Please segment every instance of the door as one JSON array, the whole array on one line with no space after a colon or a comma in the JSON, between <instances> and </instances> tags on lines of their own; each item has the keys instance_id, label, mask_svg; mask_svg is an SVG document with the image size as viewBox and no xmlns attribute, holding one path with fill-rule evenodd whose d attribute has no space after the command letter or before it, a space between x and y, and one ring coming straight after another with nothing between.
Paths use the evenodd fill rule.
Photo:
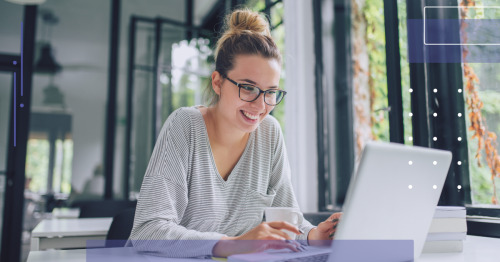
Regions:
<instances>
[{"instance_id":1,"label":"door","mask_svg":"<svg viewBox=\"0 0 500 262\"><path fill-rule=\"evenodd\" d=\"M23 219L24 187L24 169L26 150L26 134L29 118L28 110L30 107L30 88L21 89L21 77L20 56L14 55L0 54L0 213L0 261L20 261L21 247L21 233Z\"/></svg>"}]
</instances>

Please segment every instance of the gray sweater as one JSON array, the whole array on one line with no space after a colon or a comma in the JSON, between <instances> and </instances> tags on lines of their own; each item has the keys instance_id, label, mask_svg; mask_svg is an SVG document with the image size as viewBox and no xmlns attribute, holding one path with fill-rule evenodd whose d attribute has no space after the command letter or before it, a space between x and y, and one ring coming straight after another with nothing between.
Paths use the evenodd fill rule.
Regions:
<instances>
[{"instance_id":1,"label":"gray sweater","mask_svg":"<svg viewBox=\"0 0 500 262\"><path fill-rule=\"evenodd\" d=\"M192 257L210 255L217 240L224 236L239 236L252 229L263 221L263 211L265 207L298 207L293 191L290 178L290 170L283 137L279 124L273 116L267 116L254 132L250 134L245 150L225 182L218 173L212 153L203 116L197 107L179 108L169 116L160 133L143 180L130 239L134 246L140 250L175 257ZM306 240L309 231L314 227L305 219L300 227L305 233L296 237L299 240ZM192 241L188 248L172 247L172 240Z\"/></svg>"}]
</instances>

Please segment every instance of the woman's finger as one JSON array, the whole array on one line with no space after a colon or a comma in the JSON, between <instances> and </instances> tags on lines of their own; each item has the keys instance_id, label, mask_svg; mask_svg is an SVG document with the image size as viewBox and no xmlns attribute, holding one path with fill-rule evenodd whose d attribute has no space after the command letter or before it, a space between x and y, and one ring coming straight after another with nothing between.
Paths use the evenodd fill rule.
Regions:
<instances>
[{"instance_id":1,"label":"woman's finger","mask_svg":"<svg viewBox=\"0 0 500 262\"><path fill-rule=\"evenodd\" d=\"M287 222L283 221L273 221L271 222L267 222L267 224L271 227L275 229L285 229L290 231L296 234L301 234L304 232L300 230L295 226Z\"/></svg>"},{"instance_id":2,"label":"woman's finger","mask_svg":"<svg viewBox=\"0 0 500 262\"><path fill-rule=\"evenodd\" d=\"M284 241L272 241L268 247L268 248L277 249L281 249L286 248L291 250L295 252L298 252L299 250L297 243L298 245L298 243L292 240L286 240Z\"/></svg>"},{"instance_id":3,"label":"woman's finger","mask_svg":"<svg viewBox=\"0 0 500 262\"><path fill-rule=\"evenodd\" d=\"M340 220L343 213L339 212L333 214L326 220L329 221L333 222L337 221L338 222Z\"/></svg>"},{"instance_id":4,"label":"woman's finger","mask_svg":"<svg viewBox=\"0 0 500 262\"><path fill-rule=\"evenodd\" d=\"M257 252L261 252L268 249L282 249L286 248L291 250L295 252L298 252L299 250L298 246L294 243L296 241L286 240L279 240L281 236L275 235L269 237L275 239L271 240L262 240L260 243L259 248L255 251Z\"/></svg>"}]
</instances>

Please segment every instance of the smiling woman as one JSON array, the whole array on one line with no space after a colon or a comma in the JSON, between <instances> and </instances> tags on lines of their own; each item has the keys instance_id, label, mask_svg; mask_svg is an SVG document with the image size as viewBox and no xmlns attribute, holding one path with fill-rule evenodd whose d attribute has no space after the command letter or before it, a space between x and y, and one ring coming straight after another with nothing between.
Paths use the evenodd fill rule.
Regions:
<instances>
[{"instance_id":1,"label":"smiling woman","mask_svg":"<svg viewBox=\"0 0 500 262\"><path fill-rule=\"evenodd\" d=\"M297 252L297 243L283 240L292 240L282 229L298 234L296 240L324 240L331 239L338 221L339 214L335 214L316 228L305 220L297 226L283 221L263 222L263 212L266 207L285 207L298 208L290 178L291 174L282 132L278 121L269 114L282 100L286 92L279 89L281 58L278 48L270 35L268 22L257 13L246 10L235 10L227 20L227 28L217 44L215 55L216 68L212 74L208 97L209 107L199 106L179 109L170 115L165 123L159 136L145 175L141 190L130 241L138 250L173 257L189 257L210 255L224 257L237 253L247 253L269 248L288 248ZM258 240L251 243L237 240Z\"/></svg>"}]
</instances>

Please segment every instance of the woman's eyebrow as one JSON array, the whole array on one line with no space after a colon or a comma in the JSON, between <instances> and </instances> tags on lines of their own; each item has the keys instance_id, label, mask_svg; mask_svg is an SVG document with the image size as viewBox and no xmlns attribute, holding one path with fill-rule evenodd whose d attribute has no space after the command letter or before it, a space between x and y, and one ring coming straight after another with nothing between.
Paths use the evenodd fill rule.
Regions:
<instances>
[{"instance_id":1,"label":"woman's eyebrow","mask_svg":"<svg viewBox=\"0 0 500 262\"><path fill-rule=\"evenodd\" d=\"M249 79L238 79L238 81L242 81L247 82L249 83L257 86L257 83ZM268 88L270 89L278 89L278 86L272 86L270 87Z\"/></svg>"},{"instance_id":2,"label":"woman's eyebrow","mask_svg":"<svg viewBox=\"0 0 500 262\"><path fill-rule=\"evenodd\" d=\"M257 83L249 79L238 79L238 81L244 81L250 83L254 85L257 85Z\"/></svg>"}]
</instances>

